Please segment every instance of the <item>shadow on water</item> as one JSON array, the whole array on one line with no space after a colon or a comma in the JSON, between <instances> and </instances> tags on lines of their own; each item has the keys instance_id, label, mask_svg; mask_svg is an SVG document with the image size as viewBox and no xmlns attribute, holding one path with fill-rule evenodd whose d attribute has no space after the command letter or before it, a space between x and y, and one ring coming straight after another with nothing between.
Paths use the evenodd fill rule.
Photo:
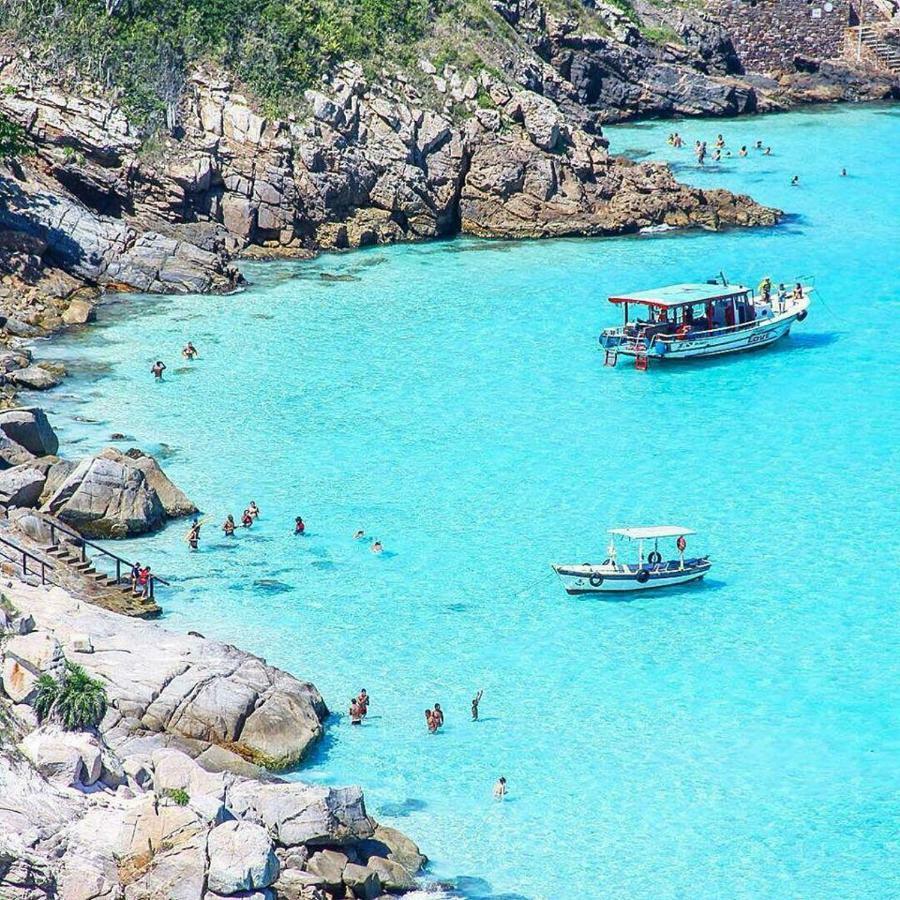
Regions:
<instances>
[{"instance_id":1,"label":"shadow on water","mask_svg":"<svg viewBox=\"0 0 900 900\"><path fill-rule=\"evenodd\" d=\"M524 894L506 892L502 893L495 893L489 881L483 878L478 877L461 875L451 879L450 882L459 895L467 900L532 900Z\"/></svg>"},{"instance_id":2,"label":"shadow on water","mask_svg":"<svg viewBox=\"0 0 900 900\"><path fill-rule=\"evenodd\" d=\"M376 809L379 815L397 818L406 817L413 813L425 810L428 804L422 800L414 798L407 798L401 801L383 803Z\"/></svg>"}]
</instances>

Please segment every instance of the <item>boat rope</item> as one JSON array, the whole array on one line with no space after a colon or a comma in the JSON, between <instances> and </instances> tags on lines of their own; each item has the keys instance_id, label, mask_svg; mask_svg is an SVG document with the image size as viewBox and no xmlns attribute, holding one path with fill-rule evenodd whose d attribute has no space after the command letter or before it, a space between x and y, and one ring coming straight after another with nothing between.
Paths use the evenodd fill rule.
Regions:
<instances>
[{"instance_id":1,"label":"boat rope","mask_svg":"<svg viewBox=\"0 0 900 900\"><path fill-rule=\"evenodd\" d=\"M825 309L839 324L846 325L847 321L838 315L826 302L821 288L816 283L816 275L805 275L803 276L796 276L795 280L802 283L804 279L809 280L815 289L815 293L820 300L822 305Z\"/></svg>"},{"instance_id":2,"label":"boat rope","mask_svg":"<svg viewBox=\"0 0 900 900\"><path fill-rule=\"evenodd\" d=\"M555 573L551 570L539 578L517 592L513 594L513 597L518 599L522 595L531 591L544 582L548 581L551 578L556 578Z\"/></svg>"}]
</instances>

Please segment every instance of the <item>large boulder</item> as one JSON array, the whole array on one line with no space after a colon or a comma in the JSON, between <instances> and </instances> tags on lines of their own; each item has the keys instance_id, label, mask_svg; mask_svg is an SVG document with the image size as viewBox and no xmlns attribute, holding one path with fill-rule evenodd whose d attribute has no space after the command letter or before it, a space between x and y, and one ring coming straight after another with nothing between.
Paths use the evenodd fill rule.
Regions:
<instances>
[{"instance_id":1,"label":"large boulder","mask_svg":"<svg viewBox=\"0 0 900 900\"><path fill-rule=\"evenodd\" d=\"M16 466L0 473L0 502L11 507L22 507L31 508L38 504L46 479L45 473L40 469L28 464Z\"/></svg>"},{"instance_id":2,"label":"large boulder","mask_svg":"<svg viewBox=\"0 0 900 900\"><path fill-rule=\"evenodd\" d=\"M130 448L124 455L134 467L142 471L148 483L158 496L168 517L172 518L190 515L199 511L195 505L165 474L155 459L139 450Z\"/></svg>"},{"instance_id":3,"label":"large boulder","mask_svg":"<svg viewBox=\"0 0 900 900\"><path fill-rule=\"evenodd\" d=\"M93 785L100 777L102 770L102 750L99 740L93 735L83 732L67 732L51 727L44 727L31 731L19 746L23 753L43 776L52 782L67 787L78 785L87 786Z\"/></svg>"},{"instance_id":4,"label":"large boulder","mask_svg":"<svg viewBox=\"0 0 900 900\"><path fill-rule=\"evenodd\" d=\"M5 378L17 386L32 390L46 390L58 386L62 381L61 376L39 365L31 365L25 368L8 373Z\"/></svg>"},{"instance_id":5,"label":"large boulder","mask_svg":"<svg viewBox=\"0 0 900 900\"><path fill-rule=\"evenodd\" d=\"M213 828L208 837L208 888L216 893L228 895L268 887L278 878L279 865L270 837L265 829L253 823L242 821L228 821Z\"/></svg>"},{"instance_id":6,"label":"large boulder","mask_svg":"<svg viewBox=\"0 0 900 900\"><path fill-rule=\"evenodd\" d=\"M417 845L403 833L391 827L377 824L371 839L362 842L360 849L372 857L384 857L391 861L399 864L410 873L415 874L428 862L427 857L421 853Z\"/></svg>"},{"instance_id":7,"label":"large boulder","mask_svg":"<svg viewBox=\"0 0 900 900\"><path fill-rule=\"evenodd\" d=\"M412 890L415 886L415 880L407 869L397 862L377 856L372 856L366 861L366 866L377 874L382 887L386 890L398 892Z\"/></svg>"},{"instance_id":8,"label":"large boulder","mask_svg":"<svg viewBox=\"0 0 900 900\"><path fill-rule=\"evenodd\" d=\"M63 522L88 537L116 537L143 533L160 528L166 519L164 506L140 469L122 459L118 451L108 449L95 456L82 460L43 506L43 511L56 516Z\"/></svg>"},{"instance_id":9,"label":"large boulder","mask_svg":"<svg viewBox=\"0 0 900 900\"><path fill-rule=\"evenodd\" d=\"M348 863L344 870L343 877L344 882L350 889L355 897L361 900L375 900L381 892L381 882L376 872L368 867L352 863Z\"/></svg>"},{"instance_id":10,"label":"large boulder","mask_svg":"<svg viewBox=\"0 0 900 900\"><path fill-rule=\"evenodd\" d=\"M10 439L36 457L56 455L59 447L58 439L43 410L36 407L27 407L0 412L0 430Z\"/></svg>"},{"instance_id":11,"label":"large boulder","mask_svg":"<svg viewBox=\"0 0 900 900\"><path fill-rule=\"evenodd\" d=\"M345 854L332 850L324 850L316 853L308 860L307 869L312 875L319 879L326 888L332 891L336 891L342 886L344 870L349 861Z\"/></svg>"},{"instance_id":12,"label":"large boulder","mask_svg":"<svg viewBox=\"0 0 900 900\"><path fill-rule=\"evenodd\" d=\"M40 675L46 673L56 673L60 671L64 661L61 645L53 636L42 630L11 638L3 648L3 659L2 682L5 693L16 703L31 702L36 694L36 683Z\"/></svg>"},{"instance_id":13,"label":"large boulder","mask_svg":"<svg viewBox=\"0 0 900 900\"><path fill-rule=\"evenodd\" d=\"M274 840L285 848L303 844L336 845L353 843L373 836L373 825L366 813L362 792L358 787L332 788L294 783L281 784L277 783L267 784L251 781L240 781L232 786L228 792L227 805L236 816L253 819L265 826Z\"/></svg>"}]
</instances>

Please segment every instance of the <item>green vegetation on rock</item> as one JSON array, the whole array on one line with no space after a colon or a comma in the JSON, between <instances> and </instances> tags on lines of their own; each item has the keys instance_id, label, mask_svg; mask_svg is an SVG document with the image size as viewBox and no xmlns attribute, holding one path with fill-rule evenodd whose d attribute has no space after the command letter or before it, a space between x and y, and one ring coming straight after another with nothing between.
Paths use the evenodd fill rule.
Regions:
<instances>
[{"instance_id":1,"label":"green vegetation on rock","mask_svg":"<svg viewBox=\"0 0 900 900\"><path fill-rule=\"evenodd\" d=\"M290 108L298 103L304 90L334 63L345 58L365 59L382 55L392 42L412 42L423 33L430 16L442 0L198 0L15 0L0 0L0 28L29 45L63 72L74 71L95 82L120 92L123 105L133 120L151 130L173 116L190 64L207 61L219 64L236 74L272 112Z\"/></svg>"},{"instance_id":2,"label":"green vegetation on rock","mask_svg":"<svg viewBox=\"0 0 900 900\"><path fill-rule=\"evenodd\" d=\"M0 113L0 159L12 159L33 154L33 148L28 139L24 129Z\"/></svg>"},{"instance_id":3,"label":"green vegetation on rock","mask_svg":"<svg viewBox=\"0 0 900 900\"><path fill-rule=\"evenodd\" d=\"M106 691L102 683L90 677L82 667L67 661L61 679L49 674L42 674L37 681L37 695L34 702L34 709L39 721L53 720L58 722L65 730L77 730L98 725L105 714L107 707Z\"/></svg>"}]
</instances>

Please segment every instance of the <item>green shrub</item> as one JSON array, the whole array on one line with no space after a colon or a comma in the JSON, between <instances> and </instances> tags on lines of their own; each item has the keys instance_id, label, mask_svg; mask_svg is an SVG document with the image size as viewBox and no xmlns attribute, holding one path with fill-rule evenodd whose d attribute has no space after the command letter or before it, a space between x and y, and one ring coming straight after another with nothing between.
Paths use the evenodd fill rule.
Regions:
<instances>
[{"instance_id":1,"label":"green shrub","mask_svg":"<svg viewBox=\"0 0 900 900\"><path fill-rule=\"evenodd\" d=\"M37 682L37 694L34 704L35 712L40 722L50 720L58 722L66 730L77 730L98 725L105 714L107 707L106 691L102 683L90 677L82 667L67 661L62 676L58 679L48 674L41 675Z\"/></svg>"},{"instance_id":2,"label":"green shrub","mask_svg":"<svg viewBox=\"0 0 900 900\"><path fill-rule=\"evenodd\" d=\"M163 796L166 796L173 800L174 803L179 806L186 806L190 799L189 795L184 789L178 788L173 788L171 789L166 789L162 792Z\"/></svg>"},{"instance_id":3,"label":"green shrub","mask_svg":"<svg viewBox=\"0 0 900 900\"><path fill-rule=\"evenodd\" d=\"M20 126L10 120L0 112L0 159L16 158L33 154L33 148L28 139L26 131Z\"/></svg>"}]
</instances>

